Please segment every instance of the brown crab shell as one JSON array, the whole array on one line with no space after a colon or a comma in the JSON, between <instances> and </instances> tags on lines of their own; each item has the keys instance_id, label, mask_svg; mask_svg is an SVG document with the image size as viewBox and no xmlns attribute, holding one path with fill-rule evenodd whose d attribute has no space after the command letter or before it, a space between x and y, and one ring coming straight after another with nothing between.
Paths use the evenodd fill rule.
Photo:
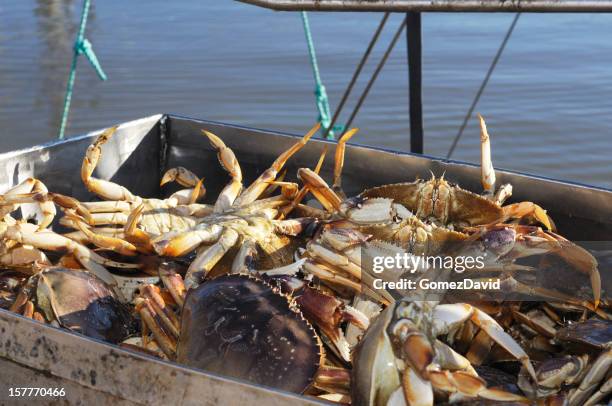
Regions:
<instances>
[{"instance_id":1,"label":"brown crab shell","mask_svg":"<svg viewBox=\"0 0 612 406\"><path fill-rule=\"evenodd\" d=\"M32 278L37 278L36 287L36 307L43 311L48 321L56 320L63 327L90 337L118 344L134 332L134 321L128 308L120 302L112 288L92 273L84 270L76 270L59 267L46 268Z\"/></svg>"},{"instance_id":2,"label":"brown crab shell","mask_svg":"<svg viewBox=\"0 0 612 406\"><path fill-rule=\"evenodd\" d=\"M612 320L604 320L597 318L592 318L583 322L578 322L570 324L558 330L555 336L555 341L559 342L566 348L574 353L586 353L595 354L605 349L612 348Z\"/></svg>"},{"instance_id":3,"label":"brown crab shell","mask_svg":"<svg viewBox=\"0 0 612 406\"><path fill-rule=\"evenodd\" d=\"M389 198L406 207L420 218L427 220L433 217L445 225L450 224L455 224L473 226L492 223L500 220L503 216L503 208L475 193L463 189L440 178L435 178L427 181L419 180L409 183L388 184L368 189L358 196L365 198Z\"/></svg>"},{"instance_id":4,"label":"brown crab shell","mask_svg":"<svg viewBox=\"0 0 612 406\"><path fill-rule=\"evenodd\" d=\"M182 312L181 328L177 351L177 361L186 365L222 375L246 380L250 382L302 394L310 385L321 363L323 351L319 340L310 324L305 320L289 299L267 283L245 275L225 275L204 283L188 292Z\"/></svg>"}]
</instances>

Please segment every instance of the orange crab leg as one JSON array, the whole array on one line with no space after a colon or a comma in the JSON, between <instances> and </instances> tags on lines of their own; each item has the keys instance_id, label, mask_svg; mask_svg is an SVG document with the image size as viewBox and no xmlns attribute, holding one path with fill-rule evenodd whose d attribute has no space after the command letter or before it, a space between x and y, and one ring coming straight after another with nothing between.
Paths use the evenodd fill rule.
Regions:
<instances>
[{"instance_id":1,"label":"orange crab leg","mask_svg":"<svg viewBox=\"0 0 612 406\"><path fill-rule=\"evenodd\" d=\"M236 200L236 205L241 205L250 203L256 200L276 177L287 161L296 153L303 148L310 139L320 128L320 123L317 123L302 139L293 145L279 156L267 170L262 173L259 178L252 183Z\"/></svg>"},{"instance_id":2,"label":"orange crab leg","mask_svg":"<svg viewBox=\"0 0 612 406\"><path fill-rule=\"evenodd\" d=\"M163 176L160 182L160 187L170 182L175 181L180 185L187 188L176 192L169 199L176 199L179 204L193 204L199 199L204 197L206 193L206 189L203 184L204 179L199 179L194 173L183 167L176 167L168 170Z\"/></svg>"},{"instance_id":3,"label":"orange crab leg","mask_svg":"<svg viewBox=\"0 0 612 406\"><path fill-rule=\"evenodd\" d=\"M320 176L313 171L307 168L300 168L298 171L298 178L306 185L308 189L323 206L329 212L339 211L342 200L329 186Z\"/></svg>"},{"instance_id":4,"label":"orange crab leg","mask_svg":"<svg viewBox=\"0 0 612 406\"><path fill-rule=\"evenodd\" d=\"M294 210L300 203L307 194L309 189L305 186L299 190L297 194L294 198L290 205L282 209L280 214L278 218L282 220L284 218ZM323 149L316 166L314 172L318 175L325 159L326 154L328 149L327 144Z\"/></svg>"},{"instance_id":5,"label":"orange crab leg","mask_svg":"<svg viewBox=\"0 0 612 406\"><path fill-rule=\"evenodd\" d=\"M219 195L215 204L215 212L222 212L231 206L242 190L242 174L240 166L233 151L216 135L206 130L202 130L202 133L207 136L211 144L216 151L220 164L230 175L232 179L225 187Z\"/></svg>"},{"instance_id":6,"label":"orange crab leg","mask_svg":"<svg viewBox=\"0 0 612 406\"><path fill-rule=\"evenodd\" d=\"M554 224L543 208L532 202L525 201L525 202L516 203L505 206L502 207L504 217L503 221L515 218L522 218L528 216L532 216L541 223L549 230L554 231L555 229Z\"/></svg>"},{"instance_id":7,"label":"orange crab leg","mask_svg":"<svg viewBox=\"0 0 612 406\"><path fill-rule=\"evenodd\" d=\"M478 115L480 126L481 156L481 182L486 196L493 196L495 189L496 177L491 158L491 153L490 136L489 136L484 118L479 113Z\"/></svg>"},{"instance_id":8,"label":"orange crab leg","mask_svg":"<svg viewBox=\"0 0 612 406\"><path fill-rule=\"evenodd\" d=\"M344 164L345 153L346 147L346 143L360 130L357 128L353 128L345 133L338 141L335 152L334 180L332 188L335 192L343 198L346 198L346 196L342 190L341 185L341 179L342 171Z\"/></svg>"}]
</instances>

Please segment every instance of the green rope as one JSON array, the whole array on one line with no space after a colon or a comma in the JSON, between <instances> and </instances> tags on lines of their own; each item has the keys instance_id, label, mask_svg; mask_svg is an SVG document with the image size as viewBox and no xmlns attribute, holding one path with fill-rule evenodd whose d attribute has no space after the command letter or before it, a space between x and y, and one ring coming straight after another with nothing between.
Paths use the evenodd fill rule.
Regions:
<instances>
[{"instance_id":1,"label":"green rope","mask_svg":"<svg viewBox=\"0 0 612 406\"><path fill-rule=\"evenodd\" d=\"M303 24L312 67L315 81L315 91L316 103L319 114L318 120L321 124L321 134L327 134L327 139L334 139L334 130L342 132L343 128L342 126L336 126L328 131L331 121L331 116L328 97L320 76L315 50L308 19L306 12L301 12L301 15Z\"/></svg>"},{"instance_id":2,"label":"green rope","mask_svg":"<svg viewBox=\"0 0 612 406\"><path fill-rule=\"evenodd\" d=\"M69 113L76 73L78 57L84 55L92 66L101 80L107 80L107 77L102 68L93 50L92 44L84 37L91 0L84 0L79 29L74 47L74 52L69 76L67 86L60 128L58 138L63 140Z\"/></svg>"}]
</instances>

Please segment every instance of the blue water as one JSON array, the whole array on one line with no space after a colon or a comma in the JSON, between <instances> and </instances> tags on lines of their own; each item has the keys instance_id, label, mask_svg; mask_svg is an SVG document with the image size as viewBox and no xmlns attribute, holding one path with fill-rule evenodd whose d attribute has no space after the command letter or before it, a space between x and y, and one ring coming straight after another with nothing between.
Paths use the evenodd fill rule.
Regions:
<instances>
[{"instance_id":1,"label":"blue water","mask_svg":"<svg viewBox=\"0 0 612 406\"><path fill-rule=\"evenodd\" d=\"M110 80L102 83L82 58L79 65L68 134L76 134L161 111L283 131L301 132L310 127L317 116L313 92L314 85L300 18L296 13L274 12L231 1L94 1L87 33ZM574 14L526 14L522 16L476 110L486 116L492 139L495 166L612 188L612 15ZM57 133L74 37L80 12L81 1L0 1L0 150L9 150L51 140ZM511 21L512 14L430 14L423 15L425 153L444 157ZM402 37L354 123L361 128L355 142L406 150L409 144L406 48ZM369 13L324 14L309 13L322 76L334 108L382 15ZM453 157L477 163L479 155L477 121L472 119ZM393 15L371 59L378 61L403 15ZM347 118L374 65L367 67L343 117Z\"/></svg>"}]
</instances>

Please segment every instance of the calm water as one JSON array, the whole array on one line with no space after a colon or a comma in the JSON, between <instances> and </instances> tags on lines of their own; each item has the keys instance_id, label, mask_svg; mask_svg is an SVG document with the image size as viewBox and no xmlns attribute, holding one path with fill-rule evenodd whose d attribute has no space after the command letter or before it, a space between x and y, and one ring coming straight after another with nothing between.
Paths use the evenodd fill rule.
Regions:
<instances>
[{"instance_id":1,"label":"calm water","mask_svg":"<svg viewBox=\"0 0 612 406\"><path fill-rule=\"evenodd\" d=\"M110 80L101 83L93 71L81 58L67 135L76 134L154 113L165 112L298 133L310 127L316 118L312 75L299 14L277 13L230 1L129 1L107 0L94 2L87 33ZM496 166L605 186L612 186L612 15L523 15L477 108L487 118L494 145L494 162ZM0 150L11 150L54 139L57 132L73 43L81 7L81 1L0 1ZM427 155L445 156L493 56L514 16L507 14L427 14L423 17L424 41L424 106ZM334 108L382 15L377 14L309 14L322 75ZM354 124L362 129L355 141L403 150L408 149L407 78L405 41L401 39ZM476 162L479 155L477 122L472 119L453 158ZM372 59L378 61L402 17L394 15ZM364 72L359 91L373 69L372 65Z\"/></svg>"}]
</instances>

